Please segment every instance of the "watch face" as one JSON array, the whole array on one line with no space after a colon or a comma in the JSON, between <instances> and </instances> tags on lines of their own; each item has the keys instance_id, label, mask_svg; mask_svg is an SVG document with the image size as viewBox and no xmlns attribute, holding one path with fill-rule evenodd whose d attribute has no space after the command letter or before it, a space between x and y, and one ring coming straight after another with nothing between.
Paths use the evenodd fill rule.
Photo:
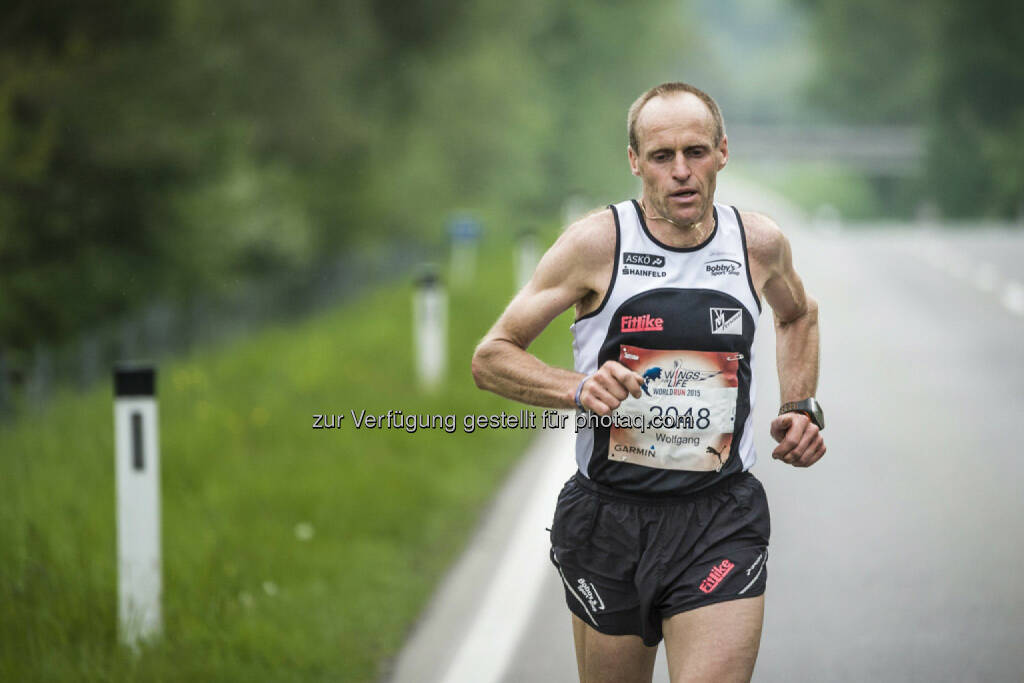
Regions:
<instances>
[{"instance_id":1,"label":"watch face","mask_svg":"<svg viewBox=\"0 0 1024 683\"><path fill-rule=\"evenodd\" d=\"M780 414L787 412L805 412L817 426L821 429L825 428L824 414L822 408L815 398L812 397L801 401L788 403L782 406L780 410Z\"/></svg>"},{"instance_id":2,"label":"watch face","mask_svg":"<svg viewBox=\"0 0 1024 683\"><path fill-rule=\"evenodd\" d=\"M815 398L813 397L807 400L808 407L813 416L815 422L820 429L824 429L825 425L823 410Z\"/></svg>"}]
</instances>

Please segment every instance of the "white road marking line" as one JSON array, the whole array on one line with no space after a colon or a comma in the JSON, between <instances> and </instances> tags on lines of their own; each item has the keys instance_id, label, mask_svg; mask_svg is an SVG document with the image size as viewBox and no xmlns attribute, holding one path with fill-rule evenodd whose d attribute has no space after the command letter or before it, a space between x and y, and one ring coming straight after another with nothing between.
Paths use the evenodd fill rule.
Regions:
<instances>
[{"instance_id":1,"label":"white road marking line","mask_svg":"<svg viewBox=\"0 0 1024 683\"><path fill-rule=\"evenodd\" d=\"M924 258L931 266L940 269L944 269L947 259L940 253L938 249L932 248L925 252Z\"/></svg>"},{"instance_id":2,"label":"white road marking line","mask_svg":"<svg viewBox=\"0 0 1024 683\"><path fill-rule=\"evenodd\" d=\"M950 260L947 265L947 272L955 278L961 280L966 278L969 272L968 268L961 260Z\"/></svg>"},{"instance_id":3,"label":"white road marking line","mask_svg":"<svg viewBox=\"0 0 1024 683\"><path fill-rule=\"evenodd\" d=\"M979 290L995 294L1001 304L1012 313L1024 316L1024 285L1014 280L1007 281L999 293L998 288L1000 277L997 269L991 262L983 262L974 267L962 260L954 251L939 243L927 243L920 246L919 257L931 266L946 273L956 279L967 280Z\"/></svg>"},{"instance_id":4,"label":"white road marking line","mask_svg":"<svg viewBox=\"0 0 1024 683\"><path fill-rule=\"evenodd\" d=\"M529 499L524 500L518 526L510 535L504 555L494 558L495 572L489 586L482 586L480 605L472 624L441 681L445 683L498 683L504 674L531 614L545 571L555 571L548 558L550 542L543 530L551 524L554 506L559 490L575 469L572 429L560 430L542 430L532 448L544 449L547 462ZM467 585L466 590L476 589Z\"/></svg>"},{"instance_id":5,"label":"white road marking line","mask_svg":"<svg viewBox=\"0 0 1024 683\"><path fill-rule=\"evenodd\" d=\"M1024 287L1018 281L1009 281L1004 288L1001 299L1004 306L1013 313L1020 315L1024 314Z\"/></svg>"},{"instance_id":6,"label":"white road marking line","mask_svg":"<svg viewBox=\"0 0 1024 683\"><path fill-rule=\"evenodd\" d=\"M973 283L980 291L989 292L994 290L998 277L998 272L995 266L988 262L983 262L977 268L974 273Z\"/></svg>"}]
</instances>

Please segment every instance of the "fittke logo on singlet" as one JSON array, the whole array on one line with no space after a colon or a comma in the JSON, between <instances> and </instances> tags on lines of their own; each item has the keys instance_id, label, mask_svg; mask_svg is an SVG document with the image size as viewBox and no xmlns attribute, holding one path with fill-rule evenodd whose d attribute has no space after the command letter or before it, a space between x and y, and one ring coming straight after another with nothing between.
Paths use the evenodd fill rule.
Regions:
<instances>
[{"instance_id":1,"label":"fittke logo on singlet","mask_svg":"<svg viewBox=\"0 0 1024 683\"><path fill-rule=\"evenodd\" d=\"M722 581L731 571L736 566L730 560L724 559L721 563L713 567L707 577L699 586L700 590L705 593L709 593L716 589Z\"/></svg>"},{"instance_id":2,"label":"fittke logo on singlet","mask_svg":"<svg viewBox=\"0 0 1024 683\"><path fill-rule=\"evenodd\" d=\"M709 275L713 276L726 275L739 275L741 271L741 266L740 262L730 259L719 259L705 262L705 272Z\"/></svg>"},{"instance_id":3,"label":"fittke logo on singlet","mask_svg":"<svg viewBox=\"0 0 1024 683\"><path fill-rule=\"evenodd\" d=\"M623 316L621 319L621 332L627 332L658 331L663 331L663 318L654 318L649 314L637 316Z\"/></svg>"},{"instance_id":4,"label":"fittke logo on singlet","mask_svg":"<svg viewBox=\"0 0 1024 683\"><path fill-rule=\"evenodd\" d=\"M663 270L654 270L664 268L665 264L665 257L661 255L633 252L623 252L622 275L635 275L647 277L667 277L667 272Z\"/></svg>"}]
</instances>

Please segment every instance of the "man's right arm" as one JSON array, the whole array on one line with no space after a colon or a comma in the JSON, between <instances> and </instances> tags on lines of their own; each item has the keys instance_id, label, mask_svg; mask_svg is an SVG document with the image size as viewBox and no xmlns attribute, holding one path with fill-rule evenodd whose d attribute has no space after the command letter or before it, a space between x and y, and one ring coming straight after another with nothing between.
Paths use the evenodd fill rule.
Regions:
<instances>
[{"instance_id":1,"label":"man's right arm","mask_svg":"<svg viewBox=\"0 0 1024 683\"><path fill-rule=\"evenodd\" d=\"M600 286L594 282L595 274L606 272L614 260L615 228L610 211L604 211L583 219L567 229L541 260L532 278L516 296L478 346L472 360L472 372L478 387L535 406L568 409L575 408L575 393L584 375L570 370L549 366L525 350L558 314L596 294ZM611 360L585 383L581 399L586 407L602 414L610 412L630 393L640 396L640 376Z\"/></svg>"}]
</instances>

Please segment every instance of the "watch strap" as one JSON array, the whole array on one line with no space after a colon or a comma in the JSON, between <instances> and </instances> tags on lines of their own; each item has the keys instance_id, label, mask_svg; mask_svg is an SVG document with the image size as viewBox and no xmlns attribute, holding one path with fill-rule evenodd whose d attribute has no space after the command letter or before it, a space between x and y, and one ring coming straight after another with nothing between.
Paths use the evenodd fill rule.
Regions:
<instances>
[{"instance_id":1,"label":"watch strap","mask_svg":"<svg viewBox=\"0 0 1024 683\"><path fill-rule=\"evenodd\" d=\"M820 405L814 397L811 397L800 401L788 402L781 406L778 414L780 415L791 412L797 412L805 414L819 429L824 429L824 415Z\"/></svg>"}]
</instances>

